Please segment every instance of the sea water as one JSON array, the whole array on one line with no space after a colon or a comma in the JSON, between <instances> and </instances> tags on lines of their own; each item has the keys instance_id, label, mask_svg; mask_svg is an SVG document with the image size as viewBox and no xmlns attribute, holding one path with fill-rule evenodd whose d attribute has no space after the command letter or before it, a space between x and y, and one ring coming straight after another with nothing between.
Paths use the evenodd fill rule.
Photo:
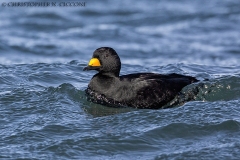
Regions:
<instances>
[{"instance_id":1,"label":"sea water","mask_svg":"<svg viewBox=\"0 0 240 160\"><path fill-rule=\"evenodd\" d=\"M137 159L240 159L240 22L240 1L234 0L185 0L181 1L171 0L131 1L127 0L117 1L104 0L100 1L77 1L85 4L76 6L61 6L59 1L33 1L36 2L49 2L50 6L11 6L13 1L1 0L0 23L0 158L7 159ZM86 72L82 70L87 64L94 50L105 45L114 48L120 56L122 64L121 75L142 72L149 72L165 74L175 73L193 76L200 80L202 84L194 100L182 104L177 107L157 110L126 108L112 108L88 102L84 92L95 71ZM183 88L183 92L187 92L193 85Z\"/></svg>"}]
</instances>

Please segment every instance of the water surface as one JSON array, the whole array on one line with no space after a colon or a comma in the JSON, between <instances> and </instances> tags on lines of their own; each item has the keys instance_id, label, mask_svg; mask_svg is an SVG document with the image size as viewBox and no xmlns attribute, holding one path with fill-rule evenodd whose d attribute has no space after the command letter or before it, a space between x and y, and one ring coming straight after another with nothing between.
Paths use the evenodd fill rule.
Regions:
<instances>
[{"instance_id":1,"label":"water surface","mask_svg":"<svg viewBox=\"0 0 240 160\"><path fill-rule=\"evenodd\" d=\"M211 1L184 0L160 1L130 1L124 0L117 2L106 0L86 2L86 7L1 7L0 14L0 93L0 159L16 159L20 158L39 159L185 159L240 159L240 153L240 56L240 2L235 0ZM159 110L141 110L129 108L112 108L88 102L84 92L91 78L96 72L86 72L82 71L91 57L94 50L102 46L113 47L121 57L122 65L121 75L139 72L150 72L166 74L175 73L194 76L203 82L194 101L187 102L178 107ZM191 85L183 89L182 93L187 93L196 85ZM0 3L8 3L11 1L5 0Z\"/></svg>"}]
</instances>

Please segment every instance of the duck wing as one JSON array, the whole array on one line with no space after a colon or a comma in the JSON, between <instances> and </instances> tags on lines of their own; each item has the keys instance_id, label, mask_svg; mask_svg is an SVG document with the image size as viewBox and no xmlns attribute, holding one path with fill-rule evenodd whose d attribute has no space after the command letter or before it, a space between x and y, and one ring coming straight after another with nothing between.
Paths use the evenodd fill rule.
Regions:
<instances>
[{"instance_id":1,"label":"duck wing","mask_svg":"<svg viewBox=\"0 0 240 160\"><path fill-rule=\"evenodd\" d=\"M128 83L127 92L132 94L122 95L121 96L120 102L121 101L125 102L128 106L139 108L149 108L156 109L160 108L166 104L170 101L186 86L190 84L199 81L195 78L190 76L186 76L177 74L171 74L165 75L150 73L143 73L139 74L133 74L121 76L120 78L122 82L127 81Z\"/></svg>"}]
</instances>

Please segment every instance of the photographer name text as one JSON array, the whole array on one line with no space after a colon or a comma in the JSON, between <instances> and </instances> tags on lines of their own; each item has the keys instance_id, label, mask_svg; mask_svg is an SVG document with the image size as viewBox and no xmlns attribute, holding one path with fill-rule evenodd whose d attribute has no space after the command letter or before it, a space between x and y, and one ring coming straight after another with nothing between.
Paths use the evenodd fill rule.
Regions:
<instances>
[{"instance_id":1,"label":"photographer name text","mask_svg":"<svg viewBox=\"0 0 240 160\"><path fill-rule=\"evenodd\" d=\"M4 2L0 5L2 5L2 7L84 7L86 6L86 2Z\"/></svg>"}]
</instances>

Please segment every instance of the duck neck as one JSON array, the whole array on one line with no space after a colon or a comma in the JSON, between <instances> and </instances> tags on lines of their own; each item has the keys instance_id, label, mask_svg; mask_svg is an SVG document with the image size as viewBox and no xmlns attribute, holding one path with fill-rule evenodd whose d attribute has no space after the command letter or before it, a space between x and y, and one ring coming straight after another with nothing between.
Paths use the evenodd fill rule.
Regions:
<instances>
[{"instance_id":1,"label":"duck neck","mask_svg":"<svg viewBox=\"0 0 240 160\"><path fill-rule=\"evenodd\" d=\"M100 72L97 74L109 77L113 77L111 78L115 77L119 77L119 72Z\"/></svg>"}]
</instances>

